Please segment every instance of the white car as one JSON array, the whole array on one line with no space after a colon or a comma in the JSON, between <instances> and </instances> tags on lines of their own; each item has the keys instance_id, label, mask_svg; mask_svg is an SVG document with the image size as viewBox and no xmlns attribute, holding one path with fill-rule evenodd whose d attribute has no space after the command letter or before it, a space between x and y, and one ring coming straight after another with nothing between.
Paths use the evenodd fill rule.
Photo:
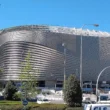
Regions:
<instances>
[{"instance_id":1,"label":"white car","mask_svg":"<svg viewBox=\"0 0 110 110\"><path fill-rule=\"evenodd\" d=\"M84 106L84 110L110 110L110 104L87 104Z\"/></svg>"},{"instance_id":2,"label":"white car","mask_svg":"<svg viewBox=\"0 0 110 110\"><path fill-rule=\"evenodd\" d=\"M47 99L37 99L37 103L40 104L49 103L51 102Z\"/></svg>"},{"instance_id":3,"label":"white car","mask_svg":"<svg viewBox=\"0 0 110 110\"><path fill-rule=\"evenodd\" d=\"M96 103L103 104L110 104L110 95L106 94L100 94L98 97L98 102Z\"/></svg>"}]
</instances>

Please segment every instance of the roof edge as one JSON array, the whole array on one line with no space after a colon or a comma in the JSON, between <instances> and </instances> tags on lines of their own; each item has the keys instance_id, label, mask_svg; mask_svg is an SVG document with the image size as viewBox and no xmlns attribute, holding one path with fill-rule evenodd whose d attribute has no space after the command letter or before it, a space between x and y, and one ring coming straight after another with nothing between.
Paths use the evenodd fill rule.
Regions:
<instances>
[{"instance_id":1,"label":"roof edge","mask_svg":"<svg viewBox=\"0 0 110 110\"><path fill-rule=\"evenodd\" d=\"M40 25L23 25L21 26L17 26L13 27L0 30L0 34L3 34L7 32L19 30L32 30L30 31L34 30L33 31L35 30L46 31L58 33L62 33L74 35L88 36L101 37L110 37L110 33L106 32L91 30L85 29L87 30L82 30L82 28L77 28L73 27L75 28L64 27L58 26L54 26Z\"/></svg>"}]
</instances>

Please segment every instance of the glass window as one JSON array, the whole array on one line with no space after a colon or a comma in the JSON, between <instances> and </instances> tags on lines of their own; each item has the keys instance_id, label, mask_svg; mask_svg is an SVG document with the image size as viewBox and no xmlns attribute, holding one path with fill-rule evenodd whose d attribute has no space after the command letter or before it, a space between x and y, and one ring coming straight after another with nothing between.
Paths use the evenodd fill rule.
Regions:
<instances>
[{"instance_id":1,"label":"glass window","mask_svg":"<svg viewBox=\"0 0 110 110\"><path fill-rule=\"evenodd\" d=\"M91 86L89 85L87 85L87 88L91 88Z\"/></svg>"},{"instance_id":2,"label":"glass window","mask_svg":"<svg viewBox=\"0 0 110 110\"><path fill-rule=\"evenodd\" d=\"M43 101L48 101L48 99L43 99Z\"/></svg>"},{"instance_id":3,"label":"glass window","mask_svg":"<svg viewBox=\"0 0 110 110\"><path fill-rule=\"evenodd\" d=\"M100 96L100 99L101 101L108 100L108 96Z\"/></svg>"},{"instance_id":4,"label":"glass window","mask_svg":"<svg viewBox=\"0 0 110 110\"><path fill-rule=\"evenodd\" d=\"M96 85L92 85L92 88L96 88Z\"/></svg>"},{"instance_id":5,"label":"glass window","mask_svg":"<svg viewBox=\"0 0 110 110\"><path fill-rule=\"evenodd\" d=\"M86 88L86 85L83 85L83 88Z\"/></svg>"}]
</instances>

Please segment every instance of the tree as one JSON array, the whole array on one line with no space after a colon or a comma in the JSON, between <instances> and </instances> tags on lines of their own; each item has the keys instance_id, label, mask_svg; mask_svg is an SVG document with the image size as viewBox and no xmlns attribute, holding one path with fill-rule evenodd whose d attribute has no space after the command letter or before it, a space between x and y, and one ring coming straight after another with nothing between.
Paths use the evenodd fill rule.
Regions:
<instances>
[{"instance_id":1,"label":"tree","mask_svg":"<svg viewBox=\"0 0 110 110\"><path fill-rule=\"evenodd\" d=\"M5 87L4 96L4 98L8 100L12 100L13 98L13 94L14 96L15 92L17 92L17 90L16 86L13 81L8 81Z\"/></svg>"},{"instance_id":2,"label":"tree","mask_svg":"<svg viewBox=\"0 0 110 110\"><path fill-rule=\"evenodd\" d=\"M71 107L78 106L78 105L81 106L82 104L82 93L79 82L74 75L70 75L66 81L65 84L65 88L63 92L64 92L64 100L67 104L67 105Z\"/></svg>"},{"instance_id":3,"label":"tree","mask_svg":"<svg viewBox=\"0 0 110 110\"><path fill-rule=\"evenodd\" d=\"M31 54L29 51L24 61L23 63L22 61L22 66L21 73L19 77L20 80L22 85L21 88L21 90L25 92L22 98L25 99L23 98L32 97L36 95L35 91L36 93L36 86L37 82L36 75L38 71L34 70L32 65L31 62ZM30 95L27 93L32 93Z\"/></svg>"}]
</instances>

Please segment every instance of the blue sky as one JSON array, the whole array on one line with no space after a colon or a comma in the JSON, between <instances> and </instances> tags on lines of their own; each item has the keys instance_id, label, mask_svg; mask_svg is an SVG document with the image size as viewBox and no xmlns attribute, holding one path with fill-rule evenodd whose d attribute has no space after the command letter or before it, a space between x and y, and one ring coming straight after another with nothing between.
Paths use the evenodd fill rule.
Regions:
<instances>
[{"instance_id":1,"label":"blue sky","mask_svg":"<svg viewBox=\"0 0 110 110\"><path fill-rule=\"evenodd\" d=\"M110 0L0 0L0 5L1 3L0 10L0 29L16 26L23 25L37 24L42 25L62 26L65 27L74 27L78 28L82 27L83 24L89 24L98 23L100 26L97 28L89 25L84 28L87 29L93 29L97 30L110 32Z\"/></svg>"}]
</instances>

